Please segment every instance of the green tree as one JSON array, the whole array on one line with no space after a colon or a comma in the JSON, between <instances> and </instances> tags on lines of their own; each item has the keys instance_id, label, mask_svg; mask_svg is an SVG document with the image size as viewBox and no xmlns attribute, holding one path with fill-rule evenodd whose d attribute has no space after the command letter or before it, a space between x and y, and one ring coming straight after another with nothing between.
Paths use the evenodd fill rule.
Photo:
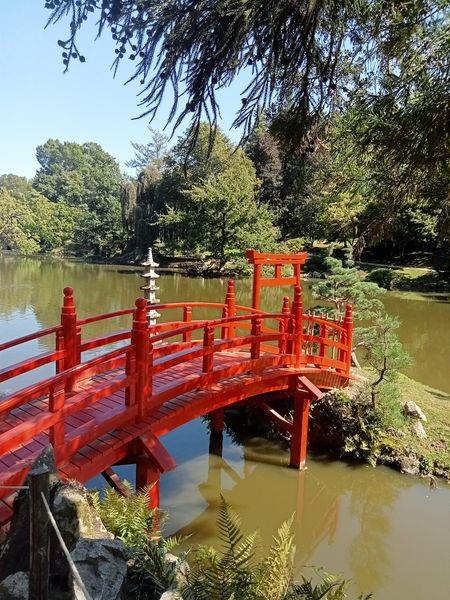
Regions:
<instances>
[{"instance_id":1,"label":"green tree","mask_svg":"<svg viewBox=\"0 0 450 600\"><path fill-rule=\"evenodd\" d=\"M0 243L2 249L11 250L26 254L38 253L40 248L38 240L32 236L31 231L33 227L33 214L29 208L23 203L14 198L8 190L4 188L0 188Z\"/></svg>"},{"instance_id":2,"label":"green tree","mask_svg":"<svg viewBox=\"0 0 450 600\"><path fill-rule=\"evenodd\" d=\"M255 198L258 181L253 166L242 150L238 149L233 155L228 165L222 172L207 179L199 185L195 185L186 191L186 196L193 201L200 231L199 242L203 250L218 260L219 270L223 268L229 257L248 248L254 248L262 251L270 249L275 243L276 231L272 224L272 216L268 208L255 202ZM184 218L189 219L189 212Z\"/></svg>"},{"instance_id":3,"label":"green tree","mask_svg":"<svg viewBox=\"0 0 450 600\"><path fill-rule=\"evenodd\" d=\"M275 138L271 135L264 118L258 125L252 133L245 147L246 154L250 157L254 165L257 176L261 183L258 191L257 200L259 204L264 203L275 210L279 210L280 196L283 172L281 155L279 145Z\"/></svg>"},{"instance_id":4,"label":"green tree","mask_svg":"<svg viewBox=\"0 0 450 600\"><path fill-rule=\"evenodd\" d=\"M150 133L150 141L145 144L134 142L130 142L135 152L135 154L133 158L126 162L126 166L135 169L138 174L150 166L157 170L161 170L163 168L164 160L168 151L168 138L156 130L149 126L148 129Z\"/></svg>"},{"instance_id":5,"label":"green tree","mask_svg":"<svg viewBox=\"0 0 450 600\"><path fill-rule=\"evenodd\" d=\"M19 240L17 231L21 232L20 243L12 245L12 248L24 253L64 251L70 249L73 239L76 224L81 213L76 207L70 206L63 201L55 204L33 189L30 182L25 178L9 174L0 177L0 190L7 192L10 197L7 209L6 204L1 218L5 229L5 234L9 238ZM10 213L14 205L17 215L13 219ZM12 220L15 224L7 235L8 223L12 224ZM11 246L11 244L4 241L5 246ZM28 239L26 244L23 235Z\"/></svg>"},{"instance_id":6,"label":"green tree","mask_svg":"<svg viewBox=\"0 0 450 600\"><path fill-rule=\"evenodd\" d=\"M371 367L375 372L375 377L371 383L371 395L373 408L376 408L376 398L379 392L380 385L386 382L391 382L395 381L399 369L407 367L411 364L411 359L408 353L404 350L396 332L400 324L399 319L380 312L377 316L373 325L360 330L358 336L359 340L359 344L363 349L365 363Z\"/></svg>"},{"instance_id":7,"label":"green tree","mask_svg":"<svg viewBox=\"0 0 450 600\"><path fill-rule=\"evenodd\" d=\"M98 144L92 143L81 144L50 139L43 145L38 147L36 153L40 166L33 181L33 187L54 203L63 202L80 210L80 217L77 222L74 235L74 243L77 253L83 255L93 254L95 255L110 256L120 251L124 242L124 234L121 217L120 190L122 179L119 166L113 157L104 151Z\"/></svg>"},{"instance_id":8,"label":"green tree","mask_svg":"<svg viewBox=\"0 0 450 600\"><path fill-rule=\"evenodd\" d=\"M385 293L385 290L381 288L375 283L363 281L358 274L357 268L352 266L343 266L342 262L337 259L331 257L327 259L327 264L330 272L325 280L313 284L312 289L314 297L332 304L335 313L339 315L343 315L345 311L345 306L349 303L353 305L355 317L361 319L373 318L377 313L383 310L383 305L379 297Z\"/></svg>"}]
</instances>

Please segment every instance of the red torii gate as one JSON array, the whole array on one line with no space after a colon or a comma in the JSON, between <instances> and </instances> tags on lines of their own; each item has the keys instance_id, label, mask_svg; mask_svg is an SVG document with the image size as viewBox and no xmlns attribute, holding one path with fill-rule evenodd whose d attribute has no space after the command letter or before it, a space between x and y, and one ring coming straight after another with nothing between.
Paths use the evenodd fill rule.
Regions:
<instances>
[{"instance_id":1,"label":"red torii gate","mask_svg":"<svg viewBox=\"0 0 450 600\"><path fill-rule=\"evenodd\" d=\"M252 307L259 310L260 304L260 291L262 287L291 285L300 288L301 286L301 265L305 264L307 257L307 253L303 252L292 254L276 254L260 253L254 250L246 250L246 257L249 264L254 264L253 277ZM263 265L274 266L274 273L273 277L261 277ZM283 268L286 264L293 266L293 276L283 276Z\"/></svg>"}]
</instances>

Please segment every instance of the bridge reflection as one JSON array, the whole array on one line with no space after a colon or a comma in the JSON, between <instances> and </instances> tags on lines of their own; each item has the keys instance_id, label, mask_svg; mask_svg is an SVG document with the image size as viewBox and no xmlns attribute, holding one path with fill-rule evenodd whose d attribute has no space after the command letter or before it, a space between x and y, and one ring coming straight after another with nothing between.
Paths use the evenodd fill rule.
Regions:
<instances>
[{"instance_id":1,"label":"bridge reflection","mask_svg":"<svg viewBox=\"0 0 450 600\"><path fill-rule=\"evenodd\" d=\"M339 517L340 501L340 494L333 490L329 490L322 479L311 472L284 469L281 477L277 468L276 489L270 483L270 468L289 463L287 453L275 454L273 444L268 444L261 438L242 447L243 453L241 464L236 468L223 457L223 438L221 433L211 433L206 476L198 486L198 490L206 505L203 511L177 531L178 535L189 535L188 546L203 540L217 545L216 532L212 526L220 503L220 493L241 516L244 532L260 531L263 545L269 545L279 525L294 513L294 529L297 544L296 563L305 564L312 555L316 547L326 538L328 544L333 543ZM314 507L314 519L305 511L305 507Z\"/></svg>"}]
</instances>

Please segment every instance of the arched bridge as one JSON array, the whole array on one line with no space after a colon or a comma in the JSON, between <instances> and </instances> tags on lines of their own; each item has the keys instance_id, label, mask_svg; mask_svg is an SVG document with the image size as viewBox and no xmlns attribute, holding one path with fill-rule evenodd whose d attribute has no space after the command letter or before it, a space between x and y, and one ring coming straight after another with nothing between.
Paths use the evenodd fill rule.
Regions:
<instances>
[{"instance_id":1,"label":"arched bridge","mask_svg":"<svg viewBox=\"0 0 450 600\"><path fill-rule=\"evenodd\" d=\"M60 325L0 344L0 353L34 340L54 338L55 348L0 370L0 383L28 374L45 365L54 367L55 374L12 393L0 401L0 522L6 522L10 516L13 489L22 483L32 462L45 446L52 443L60 475L84 482L101 473L120 490L120 482L112 470L115 464L135 464L137 487L153 484L152 504L159 504L159 476L176 465L160 441L162 435L199 416L210 413L212 432L222 431L224 408L244 402L256 402L278 425L291 433L290 465L299 469L305 465L309 402L320 400L325 390L346 385L349 379L352 332L352 313L349 305L344 318L328 318L303 311L301 288L296 284L293 303L286 296L278 314L236 304L234 283L230 280L224 303L193 302L150 305L141 297L133 308L78 320L72 288L65 288ZM264 398L269 393L287 393L294 399L293 422L286 421ZM86 340L85 327L100 321L110 322L112 333ZM167 320L152 327L148 323L148 312L156 308ZM131 316L129 330L114 331L114 320L125 315ZM197 315L205 308L217 314L216 318L201 319ZM284 281L277 268L273 280ZM86 359L86 354L93 351L100 355Z\"/></svg>"}]
</instances>

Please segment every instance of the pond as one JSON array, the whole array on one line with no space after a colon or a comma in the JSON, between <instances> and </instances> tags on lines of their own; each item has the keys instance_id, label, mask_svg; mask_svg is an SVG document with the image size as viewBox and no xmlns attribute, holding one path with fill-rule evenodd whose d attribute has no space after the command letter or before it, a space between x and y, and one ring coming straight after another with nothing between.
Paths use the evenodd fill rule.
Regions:
<instances>
[{"instance_id":1,"label":"pond","mask_svg":"<svg viewBox=\"0 0 450 600\"><path fill-rule=\"evenodd\" d=\"M426 480L401 475L387 468L348 464L312 454L308 455L308 471L300 473L287 468L288 453L280 444L255 437L240 436L238 441L225 433L222 456L209 452L209 437L207 425L198 419L165 436L162 441L177 461L178 468L162 477L161 505L171 513L167 532L192 534L189 543L216 542L215 521L221 494L240 513L245 531L259 529L264 543L269 544L279 525L295 512L294 528L296 537L296 573L306 565L322 565L329 571L341 572L352 581L353 590L359 593L372 591L377 600L440 598L447 597L450 592L446 567L450 553L450 486L440 481L438 489L431 489ZM58 323L62 288L69 285L74 288L79 317L115 310L133 305L142 284L137 268L108 265L94 265L78 262L0 256L0 342ZM447 295L403 294L387 293L385 303L388 311L399 316L402 322L400 336L415 361L408 374L428 385L450 394L449 346L450 322L450 300ZM161 275L159 296L162 302L186 300L220 301L226 294L226 280L193 279L177 275ZM263 292L264 308L279 311L284 290L270 288ZM11 351L5 358L7 363L15 362L45 347L33 341L19 353ZM251 304L251 282L246 280L236 282L238 303ZM107 325L99 322L88 334L105 334ZM134 475L128 467L119 467L118 473L132 481ZM311 303L310 291L305 283L304 298L306 307ZM116 328L129 327L129 317L119 321ZM4 392L14 389L10 385L0 389Z\"/></svg>"}]
</instances>

